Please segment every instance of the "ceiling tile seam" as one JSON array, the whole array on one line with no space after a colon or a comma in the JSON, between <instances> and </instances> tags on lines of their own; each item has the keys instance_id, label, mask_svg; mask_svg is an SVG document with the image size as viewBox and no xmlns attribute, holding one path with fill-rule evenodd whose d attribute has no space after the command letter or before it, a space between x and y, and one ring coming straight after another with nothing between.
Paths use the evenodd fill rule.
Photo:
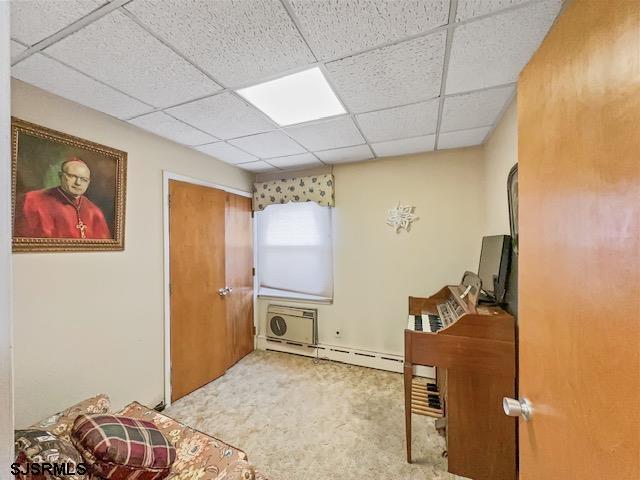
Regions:
<instances>
[{"instance_id":1,"label":"ceiling tile seam","mask_svg":"<svg viewBox=\"0 0 640 480\"><path fill-rule=\"evenodd\" d=\"M529 1L509 6L499 10L490 12L486 14L455 22L455 16L449 19L447 23L419 33L407 36L388 42L383 43L364 49L355 51L348 54L321 60L318 61L326 64L342 60L362 54L371 52L393 46L437 33L444 30L448 30L450 26L461 26L504 13L520 9L533 4L540 2L544 0L529 0Z\"/></svg>"},{"instance_id":2,"label":"ceiling tile seam","mask_svg":"<svg viewBox=\"0 0 640 480\"><path fill-rule=\"evenodd\" d=\"M346 113L348 114L359 133L362 137L364 141L368 144L368 140L364 134L363 131L356 118L355 113L350 110L347 105L343 100L337 88L333 82L328 72L324 63L320 61L319 67L327 82L332 90L334 94L345 110ZM378 158L374 151L370 148L373 152L374 158ZM326 165L326 163L320 159L321 162Z\"/></svg>"},{"instance_id":3,"label":"ceiling tile seam","mask_svg":"<svg viewBox=\"0 0 640 480\"><path fill-rule=\"evenodd\" d=\"M311 54L317 63L319 61L318 57L311 47L301 27L299 20L292 9L287 0L280 0L280 2L287 13L294 26Z\"/></svg>"},{"instance_id":4,"label":"ceiling tile seam","mask_svg":"<svg viewBox=\"0 0 640 480\"><path fill-rule=\"evenodd\" d=\"M545 0L529 0L519 3L510 5L506 7L496 10L491 11L484 14L469 18L460 21L456 21L454 16L454 21L458 27L464 25L489 18L495 16L521 9L539 3L541 3Z\"/></svg>"},{"instance_id":5,"label":"ceiling tile seam","mask_svg":"<svg viewBox=\"0 0 640 480\"><path fill-rule=\"evenodd\" d=\"M28 48L19 54L11 65L13 66L34 54L40 52L54 44L75 33L94 22L118 9L133 0L114 0L102 6L97 8L91 12L61 29L55 33L41 40Z\"/></svg>"},{"instance_id":6,"label":"ceiling tile seam","mask_svg":"<svg viewBox=\"0 0 640 480\"><path fill-rule=\"evenodd\" d=\"M154 107L154 110L146 113L140 114L127 118L126 119L127 121L152 113L160 112L177 107L186 105L190 103L199 101L213 97L224 93L229 90L225 89L224 90L218 91L212 94L211 93L198 97L167 106L161 107Z\"/></svg>"},{"instance_id":7,"label":"ceiling tile seam","mask_svg":"<svg viewBox=\"0 0 640 480\"><path fill-rule=\"evenodd\" d=\"M345 116L350 116L351 114L346 106L344 106L347 111L344 113L289 125L282 127L277 126L272 119L240 96L236 95L247 106L266 117L274 125L274 129L244 136L249 136L276 130L280 128L287 128L306 125L318 124ZM142 116L157 112L165 112L170 109L220 95L224 93L234 93L234 90L226 88L217 92L174 104L164 107L152 107L151 111L129 117L123 118L126 122ZM355 113L353 115L357 116L400 108L407 107L440 99L440 96L424 100L419 100L412 102ZM462 95L477 93L509 86L515 86L518 82L509 82L502 84L496 85L445 95L445 99ZM243 135L238 137L231 137L225 140L231 140L244 137Z\"/></svg>"},{"instance_id":8,"label":"ceiling tile seam","mask_svg":"<svg viewBox=\"0 0 640 480\"><path fill-rule=\"evenodd\" d=\"M294 154L277 156L275 157L265 157L260 159L266 161L276 159L294 157L301 155L309 154L313 156L316 160L321 161L315 154L315 153L311 151L307 151L309 152Z\"/></svg>"},{"instance_id":9,"label":"ceiling tile seam","mask_svg":"<svg viewBox=\"0 0 640 480\"><path fill-rule=\"evenodd\" d=\"M485 136L481 144L484 144L491 136L501 121L506 112L517 95L517 89L510 94L507 100L501 109L495 120L491 126L490 124L490 129ZM449 132L442 132L445 133L451 133ZM482 128L481 126L477 128Z\"/></svg>"},{"instance_id":10,"label":"ceiling tile seam","mask_svg":"<svg viewBox=\"0 0 640 480\"><path fill-rule=\"evenodd\" d=\"M123 95L142 104L147 106L151 109L155 108L154 106L124 91L90 75L81 70L58 59L53 57L42 50L39 54L74 71L79 74L89 79ZM104 112L100 112L110 116L123 120L125 119L117 117ZM144 115L152 112L151 111L144 113L140 115Z\"/></svg>"},{"instance_id":11,"label":"ceiling tile seam","mask_svg":"<svg viewBox=\"0 0 640 480\"><path fill-rule=\"evenodd\" d=\"M453 41L454 31L457 25L451 20L455 20L458 0L451 0L450 4L449 17L443 64L443 69L441 79L440 100L438 108L437 122L434 145L434 150L438 150L439 135L441 128L445 97L447 76L449 65L451 48Z\"/></svg>"},{"instance_id":12,"label":"ceiling tile seam","mask_svg":"<svg viewBox=\"0 0 640 480\"><path fill-rule=\"evenodd\" d=\"M453 130L441 131L440 134L445 134L458 133L473 130L487 128L492 127L497 123L493 122L491 123L472 127L462 128L458 128Z\"/></svg>"},{"instance_id":13,"label":"ceiling tile seam","mask_svg":"<svg viewBox=\"0 0 640 480\"><path fill-rule=\"evenodd\" d=\"M313 152L314 154L327 152L345 149L346 148L351 148L361 146L367 146L371 151L371 147L368 142L365 142L365 143L358 145L343 147L337 147L328 149L320 150Z\"/></svg>"},{"instance_id":14,"label":"ceiling tile seam","mask_svg":"<svg viewBox=\"0 0 640 480\"><path fill-rule=\"evenodd\" d=\"M216 84L220 89L224 90L226 87L212 75L199 66L196 62L192 60L169 42L149 28L131 12L123 6L120 11L129 18L140 28L146 33L151 36L164 45L185 61Z\"/></svg>"}]
</instances>

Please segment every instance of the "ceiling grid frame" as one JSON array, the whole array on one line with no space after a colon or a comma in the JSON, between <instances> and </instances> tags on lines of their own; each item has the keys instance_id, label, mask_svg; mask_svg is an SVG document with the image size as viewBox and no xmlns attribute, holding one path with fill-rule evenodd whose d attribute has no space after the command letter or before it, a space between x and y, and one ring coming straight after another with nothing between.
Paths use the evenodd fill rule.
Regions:
<instances>
[{"instance_id":1,"label":"ceiling grid frame","mask_svg":"<svg viewBox=\"0 0 640 480\"><path fill-rule=\"evenodd\" d=\"M235 137L193 146L192 148L223 142L250 155L256 155L228 142L234 140L260 134L278 131L285 135L307 153L312 155L322 164L327 164L315 152L308 149L289 134L284 127L276 124L270 117L237 94L236 90L239 86L232 88L219 81L178 49L143 24L126 6L136 0L112 0L102 6L31 46L27 46L22 42L13 40L27 48L13 59L12 66L35 54L39 53L60 64L131 99L149 106L149 111L120 119L127 121L156 112L162 112L184 125L211 136L210 133L170 114L168 109L216 96L228 92L274 125L274 129L240 137ZM166 107L156 108L149 104L106 83L43 52L44 49L71 35L97 20L117 10L121 11L145 32L160 42L201 73L222 88L216 92ZM405 36L345 55L321 60L313 49L301 24L288 0L278 0L316 62L263 78L259 83L316 67L320 69L339 101L345 109L346 113L289 126L302 126L344 117L349 117L366 143L353 147L364 146L369 148L374 159L378 157L357 119L357 114L347 107L325 66L328 63L395 45L446 30L445 47L440 85L439 96L435 97L439 102L434 150L438 150L438 142L443 120L443 113L446 94L446 83L451 50L455 29L460 26L505 13L526 8L535 4L542 3L542 0L528 0L457 21L459 0L450 0L448 20L446 24L411 35ZM489 130L483 141L489 138L515 95L515 91L500 109L499 114L489 126ZM363 114L418 104L427 101L423 99L405 104L357 112ZM511 82L500 85L491 85L483 88L456 93L449 96L479 92L516 84ZM281 169L268 163L269 157L258 159L270 165L277 170ZM339 147L322 151L338 150L352 147ZM447 134L468 129L447 131ZM422 135L401 138L408 139L422 136ZM562 3L560 11L565 7Z\"/></svg>"}]
</instances>

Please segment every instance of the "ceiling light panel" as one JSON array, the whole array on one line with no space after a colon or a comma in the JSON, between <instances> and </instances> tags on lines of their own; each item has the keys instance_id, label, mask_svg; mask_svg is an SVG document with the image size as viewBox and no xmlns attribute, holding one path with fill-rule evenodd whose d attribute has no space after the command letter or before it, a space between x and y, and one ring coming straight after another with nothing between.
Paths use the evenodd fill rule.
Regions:
<instances>
[{"instance_id":1,"label":"ceiling light panel","mask_svg":"<svg viewBox=\"0 0 640 480\"><path fill-rule=\"evenodd\" d=\"M485 127L459 131L454 132L440 133L438 139L438 149L461 148L463 147L474 146L482 144L492 127Z\"/></svg>"},{"instance_id":2,"label":"ceiling light panel","mask_svg":"<svg viewBox=\"0 0 640 480\"><path fill-rule=\"evenodd\" d=\"M373 158L373 155L368 145L359 145L357 146L347 147L323 151L313 153L325 163L342 163L366 160Z\"/></svg>"},{"instance_id":3,"label":"ceiling light panel","mask_svg":"<svg viewBox=\"0 0 640 480\"><path fill-rule=\"evenodd\" d=\"M441 132L474 128L493 125L507 102L512 96L515 90L515 86L508 86L493 89L450 96L445 98L442 116L441 127Z\"/></svg>"},{"instance_id":4,"label":"ceiling light panel","mask_svg":"<svg viewBox=\"0 0 640 480\"><path fill-rule=\"evenodd\" d=\"M360 54L326 64L329 77L341 98L353 112L358 113L426 100L437 97L440 92L445 49L446 31L441 31L430 35Z\"/></svg>"},{"instance_id":5,"label":"ceiling light panel","mask_svg":"<svg viewBox=\"0 0 640 480\"><path fill-rule=\"evenodd\" d=\"M303 154L295 155L283 157L269 159L268 162L272 165L282 169L287 168L304 167L321 166L323 165L313 154L309 153L305 153Z\"/></svg>"},{"instance_id":6,"label":"ceiling light panel","mask_svg":"<svg viewBox=\"0 0 640 480\"><path fill-rule=\"evenodd\" d=\"M492 13L514 5L516 5L527 1L529 0L458 0L456 16L456 21L460 21Z\"/></svg>"},{"instance_id":7,"label":"ceiling light panel","mask_svg":"<svg viewBox=\"0 0 640 480\"><path fill-rule=\"evenodd\" d=\"M134 22L121 12L115 11L46 49L46 53L109 85L156 107L165 107L210 94L222 88L155 38L146 32Z\"/></svg>"},{"instance_id":8,"label":"ceiling light panel","mask_svg":"<svg viewBox=\"0 0 640 480\"><path fill-rule=\"evenodd\" d=\"M265 172L270 171L277 170L275 167L263 161L257 161L255 162L246 163L238 165L238 167L247 170L254 172Z\"/></svg>"},{"instance_id":9,"label":"ceiling light panel","mask_svg":"<svg viewBox=\"0 0 640 480\"><path fill-rule=\"evenodd\" d=\"M167 112L189 124L223 139L229 139L273 130L277 127L260 113L230 92L225 92L168 109Z\"/></svg>"},{"instance_id":10,"label":"ceiling light panel","mask_svg":"<svg viewBox=\"0 0 640 480\"><path fill-rule=\"evenodd\" d=\"M260 158L271 158L292 155L302 153L306 153L304 149L282 132L276 131L249 136L228 141L232 144Z\"/></svg>"},{"instance_id":11,"label":"ceiling light panel","mask_svg":"<svg viewBox=\"0 0 640 480\"><path fill-rule=\"evenodd\" d=\"M24 0L13 0L10 4L11 36L27 45L33 45L55 33L90 13L107 2L103 0L48 0L44 1Z\"/></svg>"},{"instance_id":12,"label":"ceiling light panel","mask_svg":"<svg viewBox=\"0 0 640 480\"><path fill-rule=\"evenodd\" d=\"M381 157L402 155L426 152L434 150L435 140L435 135L427 135L423 136L377 143L371 145L377 156Z\"/></svg>"},{"instance_id":13,"label":"ceiling light panel","mask_svg":"<svg viewBox=\"0 0 640 480\"><path fill-rule=\"evenodd\" d=\"M261 110L277 123L282 126L290 125L342 114L345 110L318 67L289 75L273 80L239 90L237 93Z\"/></svg>"},{"instance_id":14,"label":"ceiling light panel","mask_svg":"<svg viewBox=\"0 0 640 480\"><path fill-rule=\"evenodd\" d=\"M274 75L310 64L315 60L281 2L277 0L211 1L159 0L136 0L125 7L149 28L179 50L227 87L238 87L257 82Z\"/></svg>"},{"instance_id":15,"label":"ceiling light panel","mask_svg":"<svg viewBox=\"0 0 640 480\"><path fill-rule=\"evenodd\" d=\"M213 142L217 140L216 138L187 125L177 120L162 112L156 112L138 117L128 121L132 124L163 137L188 146L200 145Z\"/></svg>"},{"instance_id":16,"label":"ceiling light panel","mask_svg":"<svg viewBox=\"0 0 640 480\"><path fill-rule=\"evenodd\" d=\"M145 104L98 82L56 61L41 54L35 54L20 62L11 69L11 76L62 97L119 118L128 118L151 111L152 107Z\"/></svg>"},{"instance_id":17,"label":"ceiling light panel","mask_svg":"<svg viewBox=\"0 0 640 480\"><path fill-rule=\"evenodd\" d=\"M428 101L406 106L398 107L361 114L356 116L357 121L366 138L373 143L434 133L437 127L439 100L435 99Z\"/></svg>"},{"instance_id":18,"label":"ceiling light panel","mask_svg":"<svg viewBox=\"0 0 640 480\"><path fill-rule=\"evenodd\" d=\"M339 118L311 124L290 127L285 130L289 135L306 148L310 150L324 150L361 144L365 143L365 139L361 135L353 121L349 116Z\"/></svg>"},{"instance_id":19,"label":"ceiling light panel","mask_svg":"<svg viewBox=\"0 0 640 480\"><path fill-rule=\"evenodd\" d=\"M542 41L561 8L561 0L548 0L458 26L454 32L449 62L446 89L447 94L463 92L516 82L520 72Z\"/></svg>"},{"instance_id":20,"label":"ceiling light panel","mask_svg":"<svg viewBox=\"0 0 640 480\"><path fill-rule=\"evenodd\" d=\"M219 142L210 144L198 146L196 149L201 152L214 157L227 163L236 164L257 161L258 158L224 142Z\"/></svg>"},{"instance_id":21,"label":"ceiling light panel","mask_svg":"<svg viewBox=\"0 0 640 480\"><path fill-rule=\"evenodd\" d=\"M326 2L326 0L288 0L304 34L316 56L321 60L335 59L431 30L446 23L448 19L449 9L449 0L411 0L395 1L383 0Z\"/></svg>"}]
</instances>

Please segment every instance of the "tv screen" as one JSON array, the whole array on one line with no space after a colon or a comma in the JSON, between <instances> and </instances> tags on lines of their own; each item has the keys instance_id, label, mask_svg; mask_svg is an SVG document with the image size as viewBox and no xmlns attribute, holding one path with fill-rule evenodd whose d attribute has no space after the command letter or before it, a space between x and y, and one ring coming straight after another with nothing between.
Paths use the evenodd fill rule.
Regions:
<instances>
[{"instance_id":1,"label":"tv screen","mask_svg":"<svg viewBox=\"0 0 640 480\"><path fill-rule=\"evenodd\" d=\"M478 275L482 281L482 289L487 295L491 299L498 302L502 302L506 286L509 264L511 239L509 235L483 236L479 266L478 271Z\"/></svg>"}]
</instances>

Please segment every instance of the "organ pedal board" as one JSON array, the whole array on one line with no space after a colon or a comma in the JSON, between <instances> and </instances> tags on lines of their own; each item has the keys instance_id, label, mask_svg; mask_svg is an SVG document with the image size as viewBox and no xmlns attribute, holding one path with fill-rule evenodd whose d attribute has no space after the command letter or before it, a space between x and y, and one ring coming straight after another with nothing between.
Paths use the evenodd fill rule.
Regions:
<instances>
[{"instance_id":1,"label":"organ pedal board","mask_svg":"<svg viewBox=\"0 0 640 480\"><path fill-rule=\"evenodd\" d=\"M411 409L412 413L437 418L442 418L444 415L440 394L438 387L435 383L426 383L414 378L412 382Z\"/></svg>"}]
</instances>

